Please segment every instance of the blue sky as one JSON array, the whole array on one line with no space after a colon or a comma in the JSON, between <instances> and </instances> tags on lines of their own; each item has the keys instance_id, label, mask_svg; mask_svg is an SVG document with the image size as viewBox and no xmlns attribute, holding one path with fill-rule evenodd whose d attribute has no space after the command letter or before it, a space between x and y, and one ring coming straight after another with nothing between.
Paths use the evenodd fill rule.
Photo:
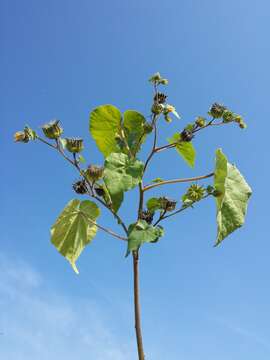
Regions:
<instances>
[{"instance_id":1,"label":"blue sky","mask_svg":"<svg viewBox=\"0 0 270 360\"><path fill-rule=\"evenodd\" d=\"M0 82L2 176L0 217L2 226L0 260L0 357L9 360L59 359L136 360L132 299L131 258L124 259L125 244L101 233L79 258L78 265L81 274L77 277L68 264L49 243L49 229L66 203L75 196L70 186L78 175L55 154L41 144L13 144L12 135L27 123L36 128L55 117L61 120L67 136L83 136L87 144L84 153L89 162L101 163L102 159L88 133L89 111L100 104L111 103L123 110L136 109L148 116L151 99L151 88L147 80L152 73L159 71L171 81L167 91L170 103L175 105L182 118L169 125L161 123L159 143L163 145L169 136L199 115L204 115L214 101L222 102L245 117L248 127L245 132L234 126L215 128L200 133L193 141L198 153L195 169L189 169L174 151L165 152L155 159L149 169L148 181L157 176L169 178L201 175L214 169L214 149L221 147L232 163L236 163L253 189L245 227L234 233L218 248L213 248L216 233L214 201L208 201L165 224L166 235L157 245L145 245L141 253L141 282L143 326L147 359L224 360L268 360L270 356L270 317L268 208L269 148L269 63L270 59L269 32L270 3L266 0L190 1L141 1L70 1L0 0L1 36ZM133 222L135 190L126 196L132 205L124 205L121 211L127 222ZM152 194L167 194L179 199L186 187L175 185ZM101 222L116 230L115 222L103 210Z\"/></svg>"}]
</instances>

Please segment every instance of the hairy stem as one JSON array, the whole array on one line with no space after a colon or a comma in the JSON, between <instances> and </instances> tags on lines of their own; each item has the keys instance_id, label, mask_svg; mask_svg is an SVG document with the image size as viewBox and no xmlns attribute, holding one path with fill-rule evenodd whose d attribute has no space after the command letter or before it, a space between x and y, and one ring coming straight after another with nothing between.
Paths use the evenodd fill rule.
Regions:
<instances>
[{"instance_id":1,"label":"hairy stem","mask_svg":"<svg viewBox=\"0 0 270 360\"><path fill-rule=\"evenodd\" d=\"M138 358L140 360L145 360L145 357L143 347L143 343L141 325L140 303L139 298L139 252L134 250L133 255L133 265L134 287L134 301L135 323L135 327L137 344Z\"/></svg>"},{"instance_id":2,"label":"hairy stem","mask_svg":"<svg viewBox=\"0 0 270 360\"><path fill-rule=\"evenodd\" d=\"M143 189L144 192L149 190L153 188L168 184L172 184L179 183L196 181L208 178L214 176L214 173L211 173L206 175L189 178L174 179L172 180L161 181L157 183L146 186Z\"/></svg>"}]
</instances>

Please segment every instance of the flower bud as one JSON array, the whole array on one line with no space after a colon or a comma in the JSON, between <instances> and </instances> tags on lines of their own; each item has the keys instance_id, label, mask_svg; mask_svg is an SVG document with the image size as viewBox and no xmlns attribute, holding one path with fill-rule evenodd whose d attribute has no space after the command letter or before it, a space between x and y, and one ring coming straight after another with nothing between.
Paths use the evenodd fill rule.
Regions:
<instances>
[{"instance_id":1,"label":"flower bud","mask_svg":"<svg viewBox=\"0 0 270 360\"><path fill-rule=\"evenodd\" d=\"M103 167L95 165L90 165L85 172L86 177L92 182L94 182L102 178L103 177L104 169Z\"/></svg>"},{"instance_id":2,"label":"flower bud","mask_svg":"<svg viewBox=\"0 0 270 360\"><path fill-rule=\"evenodd\" d=\"M158 115L162 113L163 112L164 106L161 104L154 103L152 106L151 110L153 114Z\"/></svg>"},{"instance_id":3,"label":"flower bud","mask_svg":"<svg viewBox=\"0 0 270 360\"><path fill-rule=\"evenodd\" d=\"M65 141L65 146L68 151L72 153L78 153L82 151L84 147L83 144L83 139L79 138L66 138Z\"/></svg>"},{"instance_id":4,"label":"flower bud","mask_svg":"<svg viewBox=\"0 0 270 360\"><path fill-rule=\"evenodd\" d=\"M239 123L243 122L243 120L242 116L238 115L235 115L234 120L236 123L241 124Z\"/></svg>"},{"instance_id":5,"label":"flower bud","mask_svg":"<svg viewBox=\"0 0 270 360\"><path fill-rule=\"evenodd\" d=\"M158 81L158 83L164 85L168 85L169 81L166 79L162 78L162 79Z\"/></svg>"},{"instance_id":6,"label":"flower bud","mask_svg":"<svg viewBox=\"0 0 270 360\"><path fill-rule=\"evenodd\" d=\"M246 123L242 120L239 124L239 126L241 129L245 129L247 127Z\"/></svg>"},{"instance_id":7,"label":"flower bud","mask_svg":"<svg viewBox=\"0 0 270 360\"><path fill-rule=\"evenodd\" d=\"M209 111L209 115L210 115L214 118L221 118L223 114L226 109L226 107L220 104L216 103L214 103L211 107Z\"/></svg>"},{"instance_id":8,"label":"flower bud","mask_svg":"<svg viewBox=\"0 0 270 360\"><path fill-rule=\"evenodd\" d=\"M160 79L161 81L161 76L159 72L156 73L152 76L150 77L149 81L153 83L158 82Z\"/></svg>"},{"instance_id":9,"label":"flower bud","mask_svg":"<svg viewBox=\"0 0 270 360\"><path fill-rule=\"evenodd\" d=\"M42 126L42 129L45 136L50 139L58 139L61 135L63 133L63 129L61 128L59 124L59 120L54 120Z\"/></svg>"},{"instance_id":10,"label":"flower bud","mask_svg":"<svg viewBox=\"0 0 270 360\"><path fill-rule=\"evenodd\" d=\"M184 129L180 134L181 138L180 140L182 141L189 142L194 138L194 136L193 132L187 129Z\"/></svg>"},{"instance_id":11,"label":"flower bud","mask_svg":"<svg viewBox=\"0 0 270 360\"><path fill-rule=\"evenodd\" d=\"M83 179L78 181L72 185L74 191L79 194L86 194L88 191L87 184L85 180Z\"/></svg>"},{"instance_id":12,"label":"flower bud","mask_svg":"<svg viewBox=\"0 0 270 360\"><path fill-rule=\"evenodd\" d=\"M206 119L203 117L200 116L196 118L195 124L199 127L204 127L206 122Z\"/></svg>"},{"instance_id":13,"label":"flower bud","mask_svg":"<svg viewBox=\"0 0 270 360\"><path fill-rule=\"evenodd\" d=\"M223 121L224 123L228 123L234 121L235 119L235 114L232 112L228 110L225 110L223 113L222 118L223 116Z\"/></svg>"}]
</instances>

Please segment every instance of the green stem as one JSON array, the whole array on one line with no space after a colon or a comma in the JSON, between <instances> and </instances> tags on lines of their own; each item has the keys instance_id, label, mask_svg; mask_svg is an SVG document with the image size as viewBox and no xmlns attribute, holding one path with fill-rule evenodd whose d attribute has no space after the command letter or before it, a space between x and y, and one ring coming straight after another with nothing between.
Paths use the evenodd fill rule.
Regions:
<instances>
[{"instance_id":1,"label":"green stem","mask_svg":"<svg viewBox=\"0 0 270 360\"><path fill-rule=\"evenodd\" d=\"M146 186L143 188L143 192L144 192L156 187L168 184L182 183L187 182L191 182L200 180L208 178L214 176L214 172L203 176L199 176L190 178L185 178L169 180L163 181L153 184Z\"/></svg>"}]
</instances>

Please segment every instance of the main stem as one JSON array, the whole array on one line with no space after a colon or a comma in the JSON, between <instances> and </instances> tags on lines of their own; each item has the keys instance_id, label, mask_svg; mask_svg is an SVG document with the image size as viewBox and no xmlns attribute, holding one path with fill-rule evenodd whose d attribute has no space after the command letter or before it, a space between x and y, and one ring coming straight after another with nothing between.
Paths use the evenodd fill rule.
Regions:
<instances>
[{"instance_id":1,"label":"main stem","mask_svg":"<svg viewBox=\"0 0 270 360\"><path fill-rule=\"evenodd\" d=\"M133 251L133 264L134 286L134 299L135 321L135 327L137 343L138 359L141 360L145 360L145 357L143 347L143 343L141 325L140 307L139 294L139 252L137 251Z\"/></svg>"}]
</instances>

